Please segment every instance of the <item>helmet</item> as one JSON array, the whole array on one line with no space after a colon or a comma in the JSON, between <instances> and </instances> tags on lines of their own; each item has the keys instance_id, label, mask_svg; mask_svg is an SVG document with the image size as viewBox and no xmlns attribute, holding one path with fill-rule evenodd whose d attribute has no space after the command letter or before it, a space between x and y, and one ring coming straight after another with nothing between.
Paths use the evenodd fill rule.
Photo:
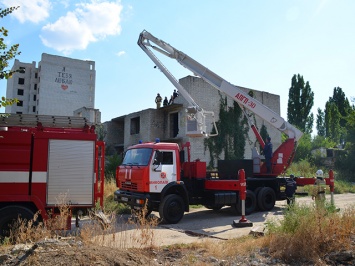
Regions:
<instances>
[{"instance_id":1,"label":"helmet","mask_svg":"<svg viewBox=\"0 0 355 266\"><path fill-rule=\"evenodd\" d=\"M317 177L322 177L323 179L323 171L319 169L318 171L317 169L316 176Z\"/></svg>"}]
</instances>

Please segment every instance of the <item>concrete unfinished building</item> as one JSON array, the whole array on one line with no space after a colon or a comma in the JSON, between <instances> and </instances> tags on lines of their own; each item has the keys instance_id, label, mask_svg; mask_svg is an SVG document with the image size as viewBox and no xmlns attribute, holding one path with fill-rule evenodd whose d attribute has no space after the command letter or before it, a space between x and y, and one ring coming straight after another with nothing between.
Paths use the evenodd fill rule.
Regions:
<instances>
[{"instance_id":1,"label":"concrete unfinished building","mask_svg":"<svg viewBox=\"0 0 355 266\"><path fill-rule=\"evenodd\" d=\"M181 95L174 100L174 104L157 109L148 109L139 111L111 119L111 121L103 123L107 132L105 139L107 148L109 154L121 153L130 146L136 144L140 141L146 142L153 141L158 138L163 142L173 142L181 144L189 141L191 144L191 160L200 159L207 162L211 160L209 152L202 138L192 138L186 137L185 120L185 108L189 105ZM221 97L227 97L228 106L233 106L233 99L220 92L209 84L200 78L191 76L187 76L178 81L189 93L192 97L204 110L213 111L215 115L215 120L219 121L219 110ZM280 115L280 97L277 95L253 90L254 98ZM260 130L262 124L266 126L268 133L272 139L273 145L275 150L281 143L281 133L262 119L255 117L256 125ZM258 144L253 132L249 129L248 138L245 148L244 159L251 159L252 155L252 148ZM212 128L212 118L208 116L206 120L207 128L207 132L211 132ZM252 89L243 88L247 93ZM221 158L225 158L222 153Z\"/></svg>"}]
</instances>

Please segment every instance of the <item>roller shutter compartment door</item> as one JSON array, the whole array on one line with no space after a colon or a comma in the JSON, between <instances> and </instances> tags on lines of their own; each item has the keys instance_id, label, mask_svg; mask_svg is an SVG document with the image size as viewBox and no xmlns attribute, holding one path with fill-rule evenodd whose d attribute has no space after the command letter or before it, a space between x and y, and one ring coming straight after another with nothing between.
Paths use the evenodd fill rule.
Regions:
<instances>
[{"instance_id":1,"label":"roller shutter compartment door","mask_svg":"<svg viewBox=\"0 0 355 266\"><path fill-rule=\"evenodd\" d=\"M95 145L94 141L68 140L49 140L49 149L47 185L47 205L56 205L64 203L72 205L93 205L94 177L94 169Z\"/></svg>"}]
</instances>

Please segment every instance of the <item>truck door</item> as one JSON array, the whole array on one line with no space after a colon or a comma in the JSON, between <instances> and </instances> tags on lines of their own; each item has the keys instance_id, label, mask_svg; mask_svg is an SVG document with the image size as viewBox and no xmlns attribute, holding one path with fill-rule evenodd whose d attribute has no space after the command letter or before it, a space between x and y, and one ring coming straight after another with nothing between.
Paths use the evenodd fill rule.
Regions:
<instances>
[{"instance_id":1,"label":"truck door","mask_svg":"<svg viewBox=\"0 0 355 266\"><path fill-rule=\"evenodd\" d=\"M177 180L177 165L176 161L177 159L174 151L166 150L162 151L156 150L154 153L152 163L151 161L150 170L149 191L158 193L161 192L165 185L169 183Z\"/></svg>"}]
</instances>

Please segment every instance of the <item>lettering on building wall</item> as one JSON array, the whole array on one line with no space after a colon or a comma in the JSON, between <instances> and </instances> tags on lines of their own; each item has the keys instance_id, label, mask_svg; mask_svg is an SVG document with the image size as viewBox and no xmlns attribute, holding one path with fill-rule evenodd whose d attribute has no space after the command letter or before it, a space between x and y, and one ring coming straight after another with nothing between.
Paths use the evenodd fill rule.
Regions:
<instances>
[{"instance_id":1,"label":"lettering on building wall","mask_svg":"<svg viewBox=\"0 0 355 266\"><path fill-rule=\"evenodd\" d=\"M73 81L72 80L72 74L67 72L66 71L65 67L63 67L62 70L57 72L57 77L55 78L55 82L61 84L61 88L64 90L66 90L70 87L67 85L71 85Z\"/></svg>"}]
</instances>

